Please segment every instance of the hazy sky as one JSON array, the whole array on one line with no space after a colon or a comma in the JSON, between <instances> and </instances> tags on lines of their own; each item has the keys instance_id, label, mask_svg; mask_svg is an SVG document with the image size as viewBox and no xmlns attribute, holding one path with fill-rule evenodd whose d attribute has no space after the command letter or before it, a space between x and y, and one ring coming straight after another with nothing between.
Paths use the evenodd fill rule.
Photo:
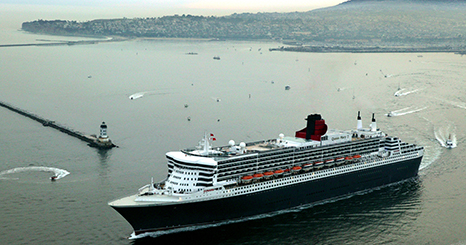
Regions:
<instances>
[{"instance_id":1,"label":"hazy sky","mask_svg":"<svg viewBox=\"0 0 466 245\"><path fill-rule=\"evenodd\" d=\"M74 11L82 11L86 10L94 14L101 13L108 16L109 15L126 15L123 17L140 17L151 16L155 17L163 15L183 14L206 15L226 15L234 13L249 12L281 12L304 11L335 5L345 0L290 0L286 1L280 0L0 0L0 8L9 8L29 10L46 7L48 12L53 11Z\"/></svg>"}]
</instances>

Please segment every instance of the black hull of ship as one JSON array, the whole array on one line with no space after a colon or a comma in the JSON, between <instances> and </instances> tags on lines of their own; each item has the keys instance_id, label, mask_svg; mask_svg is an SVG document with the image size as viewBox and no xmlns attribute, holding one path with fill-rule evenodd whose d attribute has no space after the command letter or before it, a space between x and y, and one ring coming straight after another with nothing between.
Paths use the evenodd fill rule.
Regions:
<instances>
[{"instance_id":1,"label":"black hull of ship","mask_svg":"<svg viewBox=\"0 0 466 245\"><path fill-rule=\"evenodd\" d=\"M320 202L324 200L331 199L389 184L394 183L417 176L422 157L362 170L299 183L291 185L249 194L238 196L198 202L166 205L143 206L133 207L112 207L118 212L131 224L136 235L146 232L171 229L197 225L208 224L231 220L235 220L276 211L283 210L302 205Z\"/></svg>"}]
</instances>

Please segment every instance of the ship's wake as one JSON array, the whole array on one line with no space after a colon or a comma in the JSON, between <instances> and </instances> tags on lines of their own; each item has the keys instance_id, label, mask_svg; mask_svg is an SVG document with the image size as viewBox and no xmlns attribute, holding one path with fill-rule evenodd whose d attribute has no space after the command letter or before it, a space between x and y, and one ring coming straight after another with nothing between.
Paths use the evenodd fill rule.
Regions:
<instances>
[{"instance_id":1,"label":"ship's wake","mask_svg":"<svg viewBox=\"0 0 466 245\"><path fill-rule=\"evenodd\" d=\"M390 112L385 115L389 117L401 116L417 112L421 111L427 108L427 105L426 107L418 108L407 107L405 108L393 111L390 111Z\"/></svg>"},{"instance_id":2,"label":"ship's wake","mask_svg":"<svg viewBox=\"0 0 466 245\"><path fill-rule=\"evenodd\" d=\"M466 103L460 102L451 101L447 100L443 100L443 101L448 103L453 106L463 109L466 109Z\"/></svg>"},{"instance_id":3,"label":"ship's wake","mask_svg":"<svg viewBox=\"0 0 466 245\"><path fill-rule=\"evenodd\" d=\"M0 179L16 179L14 178L8 178L7 175L16 173L33 171L38 172L48 172L53 173L56 178L54 179L60 179L70 174L69 172L63 169L41 166L31 166L29 167L22 167L14 168L9 170L5 170L0 172Z\"/></svg>"},{"instance_id":4,"label":"ship's wake","mask_svg":"<svg viewBox=\"0 0 466 245\"><path fill-rule=\"evenodd\" d=\"M146 95L155 95L159 94L160 95L166 94L168 93L164 93L156 91L144 91L142 92L138 92L133 94L128 97L131 100L135 100L141 98Z\"/></svg>"},{"instance_id":5,"label":"ship's wake","mask_svg":"<svg viewBox=\"0 0 466 245\"><path fill-rule=\"evenodd\" d=\"M403 89L396 91L394 94L394 96L399 97L411 94L412 93L414 93L420 90L420 89L411 90L409 91L405 91L405 89Z\"/></svg>"},{"instance_id":6,"label":"ship's wake","mask_svg":"<svg viewBox=\"0 0 466 245\"><path fill-rule=\"evenodd\" d=\"M425 153L421 163L419 167L419 171L420 171L426 168L436 161L440 156L441 155L441 151L438 148L440 147L436 146L424 145ZM428 151L429 153L429 154L427 153Z\"/></svg>"},{"instance_id":7,"label":"ship's wake","mask_svg":"<svg viewBox=\"0 0 466 245\"><path fill-rule=\"evenodd\" d=\"M343 91L349 89L344 87L339 87L338 89L337 87L337 92Z\"/></svg>"},{"instance_id":8,"label":"ship's wake","mask_svg":"<svg viewBox=\"0 0 466 245\"><path fill-rule=\"evenodd\" d=\"M418 136L424 136L417 139L418 142L415 142L424 147L424 155L422 159L422 161L419 168L420 171L427 168L428 167L439 159L442 153L442 150L437 143L437 142L432 136L430 132L435 132L435 129L434 122L423 116L419 117L422 118L427 121L430 126L431 124L431 129L429 129L429 131L424 134L420 132L419 131Z\"/></svg>"},{"instance_id":9,"label":"ship's wake","mask_svg":"<svg viewBox=\"0 0 466 245\"><path fill-rule=\"evenodd\" d=\"M129 99L132 100L138 99L143 97L147 92L140 92L133 94L129 96Z\"/></svg>"}]
</instances>

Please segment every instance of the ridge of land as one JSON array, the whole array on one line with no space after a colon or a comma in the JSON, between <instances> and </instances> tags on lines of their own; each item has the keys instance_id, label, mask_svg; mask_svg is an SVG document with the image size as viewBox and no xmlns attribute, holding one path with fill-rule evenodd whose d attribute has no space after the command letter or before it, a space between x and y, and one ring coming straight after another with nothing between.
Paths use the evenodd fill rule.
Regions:
<instances>
[{"instance_id":1,"label":"ridge of land","mask_svg":"<svg viewBox=\"0 0 466 245\"><path fill-rule=\"evenodd\" d=\"M462 53L466 51L466 2L457 0L438 1L368 0L352 0L335 6L304 12L276 13L244 13L218 17L212 16L177 15L149 18L139 18L103 19L81 22L69 20L38 20L22 23L22 29L29 32L59 35L88 36L97 37L110 36L124 38L195 38L219 40L269 40L278 41L291 46L276 49L287 51L328 52L337 50L344 51L349 48L354 51L361 50L379 51L388 48L392 50L430 50L434 52L445 51Z\"/></svg>"}]
</instances>

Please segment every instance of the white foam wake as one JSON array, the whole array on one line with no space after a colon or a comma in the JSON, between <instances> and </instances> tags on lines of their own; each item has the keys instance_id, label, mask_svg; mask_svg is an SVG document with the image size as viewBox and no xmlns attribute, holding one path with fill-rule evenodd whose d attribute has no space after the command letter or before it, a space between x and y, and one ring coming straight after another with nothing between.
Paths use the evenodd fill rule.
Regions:
<instances>
[{"instance_id":1,"label":"white foam wake","mask_svg":"<svg viewBox=\"0 0 466 245\"><path fill-rule=\"evenodd\" d=\"M5 176L7 175L15 173L26 172L30 171L43 172L49 172L53 173L56 178L56 179L60 179L70 174L67 170L57 168L41 166L31 166L29 167L22 167L14 168L9 170L5 170L0 172L0 179L10 179Z\"/></svg>"},{"instance_id":2,"label":"white foam wake","mask_svg":"<svg viewBox=\"0 0 466 245\"><path fill-rule=\"evenodd\" d=\"M394 96L398 97L407 95L413 93L414 93L420 90L421 89L417 89L409 91L403 92L405 89L401 89L401 90L395 92L394 95Z\"/></svg>"},{"instance_id":3,"label":"white foam wake","mask_svg":"<svg viewBox=\"0 0 466 245\"><path fill-rule=\"evenodd\" d=\"M156 94L160 95L167 94L167 93L155 91L145 91L141 92L138 92L133 94L128 97L131 100L135 100L141 98L145 95L156 95Z\"/></svg>"},{"instance_id":4,"label":"white foam wake","mask_svg":"<svg viewBox=\"0 0 466 245\"><path fill-rule=\"evenodd\" d=\"M437 161L441 154L441 150L439 150L437 146L427 146L427 145L424 147L427 153L428 150L431 153L429 154L425 154L420 165L419 169L420 171L428 167L432 164Z\"/></svg>"},{"instance_id":5,"label":"white foam wake","mask_svg":"<svg viewBox=\"0 0 466 245\"><path fill-rule=\"evenodd\" d=\"M144 94L148 93L146 92L139 92L134 94L133 94L129 96L130 101L131 100L134 100L140 98L144 96Z\"/></svg>"},{"instance_id":6,"label":"white foam wake","mask_svg":"<svg viewBox=\"0 0 466 245\"><path fill-rule=\"evenodd\" d=\"M396 116L400 116L417 112L421 111L427 108L427 105L426 107L418 108L417 108L413 110L408 110L412 108L413 107L409 107L394 111L392 111L388 114L386 115L389 116L393 117Z\"/></svg>"},{"instance_id":7,"label":"white foam wake","mask_svg":"<svg viewBox=\"0 0 466 245\"><path fill-rule=\"evenodd\" d=\"M456 135L452 133L448 133L448 130L444 132L443 132L441 128L440 130L434 132L435 137L442 147L447 147L446 144L446 140L449 139L452 141L452 148L454 148L457 146L457 142Z\"/></svg>"}]
</instances>

